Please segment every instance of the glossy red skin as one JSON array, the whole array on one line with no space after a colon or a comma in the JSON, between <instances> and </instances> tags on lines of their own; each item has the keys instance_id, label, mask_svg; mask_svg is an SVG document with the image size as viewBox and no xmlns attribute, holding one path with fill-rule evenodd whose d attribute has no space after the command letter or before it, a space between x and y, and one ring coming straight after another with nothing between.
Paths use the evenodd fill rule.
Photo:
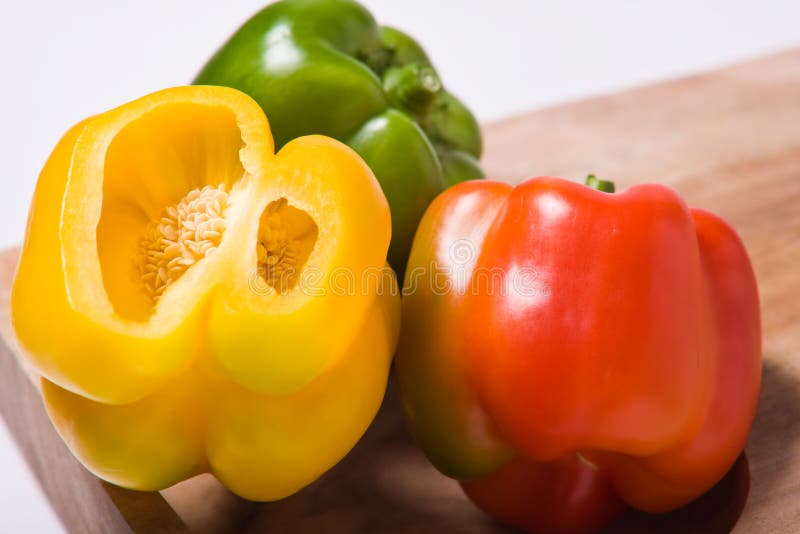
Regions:
<instances>
[{"instance_id":1,"label":"glossy red skin","mask_svg":"<svg viewBox=\"0 0 800 534\"><path fill-rule=\"evenodd\" d=\"M473 455L482 466L496 465L464 486L476 504L503 520L534 530L554 528L564 509L577 522L566 530L591 530L609 518L596 507L612 491L622 502L648 512L665 512L692 501L720 480L742 451L755 413L760 386L761 348L758 295L750 261L737 235L722 219L701 210L689 210L673 190L659 185L640 185L618 194L603 193L571 182L547 177L528 180L514 188L493 182L459 184L438 197L422 221L408 269L426 253L442 265L454 262L446 255L448 236L464 236L467 223L486 228L472 245L478 254L469 273L467 293L426 297L435 306L434 321L416 320L404 325L397 362L405 413L425 413L427 418L409 418L410 427L430 458L447 473L469 472L469 414L478 413L491 423L496 439L518 453L511 465L497 453L487 462L482 449ZM542 480L557 480L561 471L567 481L579 474L582 488L601 499L563 500L560 508L549 493L532 503ZM457 389L437 377L448 364L460 379ZM432 439L435 427L448 429L448 443ZM447 341L436 337L443 331L458 350L439 350ZM492 201L491 210L475 203L483 196ZM578 454L596 470L579 469ZM464 212L469 203L476 216L471 222ZM468 410L459 408L460 399L472 399ZM414 293L403 306L414 310ZM460 392L455 401L448 398L451 389ZM450 450L457 460L443 463ZM437 410L424 411L437 398ZM453 414L461 414L459 425L451 421ZM523 492L525 500L509 497Z\"/></svg>"},{"instance_id":2,"label":"glossy red skin","mask_svg":"<svg viewBox=\"0 0 800 534\"><path fill-rule=\"evenodd\" d=\"M516 458L491 475L478 481L461 481L462 489L473 502L498 521L505 524L524 528L528 531L553 534L589 532L597 530L616 517L625 509L625 504L614 490L607 473L574 455L543 463L526 460L522 457Z\"/></svg>"}]
</instances>

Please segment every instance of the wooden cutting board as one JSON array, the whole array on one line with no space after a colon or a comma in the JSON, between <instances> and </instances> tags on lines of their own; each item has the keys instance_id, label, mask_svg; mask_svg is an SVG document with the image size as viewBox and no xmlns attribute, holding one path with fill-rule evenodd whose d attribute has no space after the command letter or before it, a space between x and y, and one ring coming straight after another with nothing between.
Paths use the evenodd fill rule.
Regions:
<instances>
[{"instance_id":1,"label":"wooden cutting board","mask_svg":"<svg viewBox=\"0 0 800 534\"><path fill-rule=\"evenodd\" d=\"M609 528L608 532L725 532L741 513L736 532L800 533L800 161L800 49L700 75L539 111L487 125L485 167L493 178L514 181L545 173L579 180L591 171L623 188L638 182L662 182L677 188L690 205L706 207L727 219L739 232L752 257L761 293L764 340L763 392L755 425L744 456L721 483L696 503L664 517L629 512ZM81 532L424 532L503 532L465 500L456 483L438 474L413 445L403 425L394 388L390 386L383 408L364 438L340 464L307 489L278 503L256 504L234 497L206 474L159 493L132 492L101 483L71 457L47 419L35 387L16 361L8 320L8 293L18 251L8 251L0 256L0 411L61 520L70 531ZM502 98L502 84L497 84L498 98Z\"/></svg>"}]
</instances>

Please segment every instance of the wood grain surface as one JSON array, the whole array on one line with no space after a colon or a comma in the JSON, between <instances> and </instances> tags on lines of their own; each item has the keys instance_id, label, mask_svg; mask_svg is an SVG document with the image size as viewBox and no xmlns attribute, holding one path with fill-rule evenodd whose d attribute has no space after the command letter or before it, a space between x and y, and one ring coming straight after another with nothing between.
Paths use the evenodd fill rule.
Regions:
<instances>
[{"instance_id":1,"label":"wood grain surface","mask_svg":"<svg viewBox=\"0 0 800 534\"><path fill-rule=\"evenodd\" d=\"M618 189L640 182L662 182L677 188L690 205L703 207L722 215L738 230L753 260L761 296L764 346L764 379L759 411L745 454L714 490L690 506L662 517L629 512L608 528L608 532L727 532L739 516L736 532L800 533L800 261L800 49L704 74L526 114L486 126L485 167L493 178L515 182L529 176L548 174L579 180L590 171L617 182ZM299 494L276 503L256 504L234 497L206 474L159 493L130 492L99 482L72 458L47 419L35 386L16 361L8 320L8 292L18 252L9 250L0 259L0 411L63 524L72 532L453 532L474 533L506 531L479 513L462 495L456 483L438 474L414 446L405 430L392 384L377 419L354 450L335 468Z\"/></svg>"}]
</instances>

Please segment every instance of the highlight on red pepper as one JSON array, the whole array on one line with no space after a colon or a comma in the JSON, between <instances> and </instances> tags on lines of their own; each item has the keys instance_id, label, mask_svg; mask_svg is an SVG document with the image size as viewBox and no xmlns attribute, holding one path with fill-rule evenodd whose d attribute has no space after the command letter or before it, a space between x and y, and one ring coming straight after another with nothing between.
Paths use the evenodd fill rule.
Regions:
<instances>
[{"instance_id":1,"label":"highlight on red pepper","mask_svg":"<svg viewBox=\"0 0 800 534\"><path fill-rule=\"evenodd\" d=\"M468 181L446 190L427 210L415 238L405 278L402 331L396 361L400 393L409 428L433 464L443 473L458 480L474 503L499 521L537 532L597 530L628 506L654 514L673 510L699 497L723 477L743 450L756 410L761 378L761 332L757 286L747 253L735 231L719 217L702 209L688 208L675 191L657 184L638 185L616 194L611 183L590 177L590 187L552 177L539 177L514 186L492 181Z\"/></svg>"}]
</instances>

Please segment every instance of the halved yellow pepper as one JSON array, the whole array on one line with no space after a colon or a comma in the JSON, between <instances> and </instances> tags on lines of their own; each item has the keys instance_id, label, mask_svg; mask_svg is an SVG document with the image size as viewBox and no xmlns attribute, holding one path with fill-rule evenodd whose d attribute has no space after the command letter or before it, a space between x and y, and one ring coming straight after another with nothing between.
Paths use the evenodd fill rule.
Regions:
<instances>
[{"instance_id":1,"label":"halved yellow pepper","mask_svg":"<svg viewBox=\"0 0 800 534\"><path fill-rule=\"evenodd\" d=\"M393 273L385 265L391 226L387 202L371 171L353 151L337 141L316 135L290 141L276 156L266 117L256 103L239 91L217 87L181 87L161 91L86 120L71 129L56 147L39 178L12 295L12 319L24 356L42 378L43 397L50 417L73 453L97 476L127 488L157 490L210 470L235 493L252 500L273 500L289 495L315 480L349 451L371 422L382 400L399 326L399 299Z\"/></svg>"}]
</instances>

